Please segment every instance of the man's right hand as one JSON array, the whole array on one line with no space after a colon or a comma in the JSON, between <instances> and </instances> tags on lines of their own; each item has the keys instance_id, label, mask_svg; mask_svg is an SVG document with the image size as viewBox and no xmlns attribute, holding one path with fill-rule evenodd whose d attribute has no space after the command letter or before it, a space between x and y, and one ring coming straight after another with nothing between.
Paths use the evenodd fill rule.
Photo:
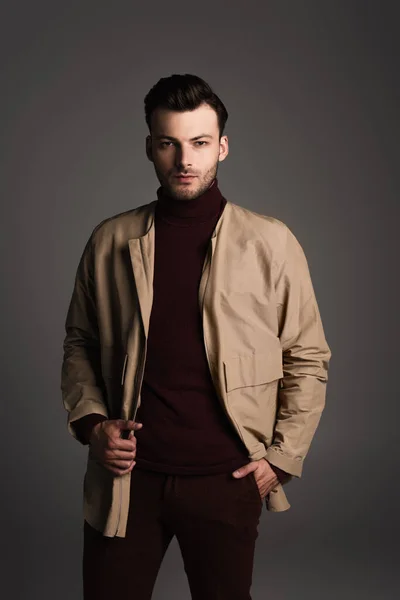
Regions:
<instances>
[{"instance_id":1,"label":"man's right hand","mask_svg":"<svg viewBox=\"0 0 400 600\"><path fill-rule=\"evenodd\" d=\"M105 420L95 425L91 433L89 442L90 452L91 456L114 474L118 476L124 475L130 472L136 463L135 461L136 453L136 439L133 432L142 428L143 424L130 420L117 419L115 420ZM130 430L128 439L121 438L121 434L123 430Z\"/></svg>"}]
</instances>

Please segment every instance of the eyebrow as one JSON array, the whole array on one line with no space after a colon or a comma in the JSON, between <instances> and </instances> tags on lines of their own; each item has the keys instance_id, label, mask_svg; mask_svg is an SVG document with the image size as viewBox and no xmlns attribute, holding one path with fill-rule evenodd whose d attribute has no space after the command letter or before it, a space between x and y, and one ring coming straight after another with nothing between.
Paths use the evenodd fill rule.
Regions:
<instances>
[{"instance_id":1,"label":"eyebrow","mask_svg":"<svg viewBox=\"0 0 400 600\"><path fill-rule=\"evenodd\" d=\"M174 141L179 141L178 139L171 136L161 134L161 135L156 136L155 140L166 139ZM195 141L201 138L207 137L205 138L212 138L213 136L209 134L201 134L190 139L190 141Z\"/></svg>"}]
</instances>

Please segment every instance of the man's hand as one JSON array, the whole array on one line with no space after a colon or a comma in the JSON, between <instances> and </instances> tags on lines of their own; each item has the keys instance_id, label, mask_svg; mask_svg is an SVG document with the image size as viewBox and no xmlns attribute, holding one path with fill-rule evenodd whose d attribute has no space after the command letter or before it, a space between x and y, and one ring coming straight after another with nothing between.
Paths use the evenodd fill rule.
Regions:
<instances>
[{"instance_id":1,"label":"man's hand","mask_svg":"<svg viewBox=\"0 0 400 600\"><path fill-rule=\"evenodd\" d=\"M277 467L270 464L265 458L248 463L233 473L234 478L244 477L254 470L254 476L258 486L261 498L264 499L278 483L283 483L287 479L288 474Z\"/></svg>"},{"instance_id":2,"label":"man's hand","mask_svg":"<svg viewBox=\"0 0 400 600\"><path fill-rule=\"evenodd\" d=\"M114 474L120 476L129 473L133 468L135 464L136 450L136 439L133 432L142 428L143 424L130 420L116 419L118 420L105 420L95 425L91 433L89 444L91 456ZM121 439L121 432L124 430L130 430L129 435L129 439Z\"/></svg>"}]
</instances>

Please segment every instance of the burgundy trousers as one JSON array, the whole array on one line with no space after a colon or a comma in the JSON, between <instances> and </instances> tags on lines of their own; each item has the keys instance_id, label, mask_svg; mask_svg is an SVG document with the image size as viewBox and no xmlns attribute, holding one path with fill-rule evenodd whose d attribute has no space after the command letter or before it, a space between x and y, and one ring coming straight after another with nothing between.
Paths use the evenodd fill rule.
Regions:
<instances>
[{"instance_id":1,"label":"burgundy trousers","mask_svg":"<svg viewBox=\"0 0 400 600\"><path fill-rule=\"evenodd\" d=\"M231 473L212 475L171 475L143 470L135 466L131 473L132 492L125 538L107 538L84 521L83 578L84 600L150 600L163 558L172 539L176 536L182 556L192 600L251 600L251 589L255 545L263 502L253 473L236 480Z\"/></svg>"}]
</instances>

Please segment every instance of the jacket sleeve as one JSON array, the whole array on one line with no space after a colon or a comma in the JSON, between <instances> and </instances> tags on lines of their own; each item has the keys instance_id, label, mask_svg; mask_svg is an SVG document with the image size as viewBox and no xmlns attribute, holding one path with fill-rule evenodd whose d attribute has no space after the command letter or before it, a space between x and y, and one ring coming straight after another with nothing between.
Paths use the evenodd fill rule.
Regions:
<instances>
[{"instance_id":1,"label":"jacket sleeve","mask_svg":"<svg viewBox=\"0 0 400 600\"><path fill-rule=\"evenodd\" d=\"M92 431L95 426L99 423L107 419L104 415L96 414L92 413L80 418L72 423L72 427L74 428L76 434L76 438L84 445L88 445L90 441Z\"/></svg>"},{"instance_id":2,"label":"jacket sleeve","mask_svg":"<svg viewBox=\"0 0 400 600\"><path fill-rule=\"evenodd\" d=\"M306 258L302 248L293 233L286 226L286 239L283 252L275 263L275 287L277 296L279 331L283 360L283 376L279 390L279 399L273 441L267 450L265 458L270 462L291 475L301 477L304 460L308 452L325 404L328 369L331 352L326 340Z\"/></svg>"},{"instance_id":3,"label":"jacket sleeve","mask_svg":"<svg viewBox=\"0 0 400 600\"><path fill-rule=\"evenodd\" d=\"M104 383L102 378L100 346L93 275L93 236L100 223L93 231L84 249L77 269L73 291L66 317L65 326L66 335L63 344L64 352L61 371L61 387L63 404L68 413L67 424L68 430L74 438L83 443L87 443L86 439L79 437L73 426L74 422L89 414L97 414L108 418L108 412L104 397Z\"/></svg>"}]
</instances>

